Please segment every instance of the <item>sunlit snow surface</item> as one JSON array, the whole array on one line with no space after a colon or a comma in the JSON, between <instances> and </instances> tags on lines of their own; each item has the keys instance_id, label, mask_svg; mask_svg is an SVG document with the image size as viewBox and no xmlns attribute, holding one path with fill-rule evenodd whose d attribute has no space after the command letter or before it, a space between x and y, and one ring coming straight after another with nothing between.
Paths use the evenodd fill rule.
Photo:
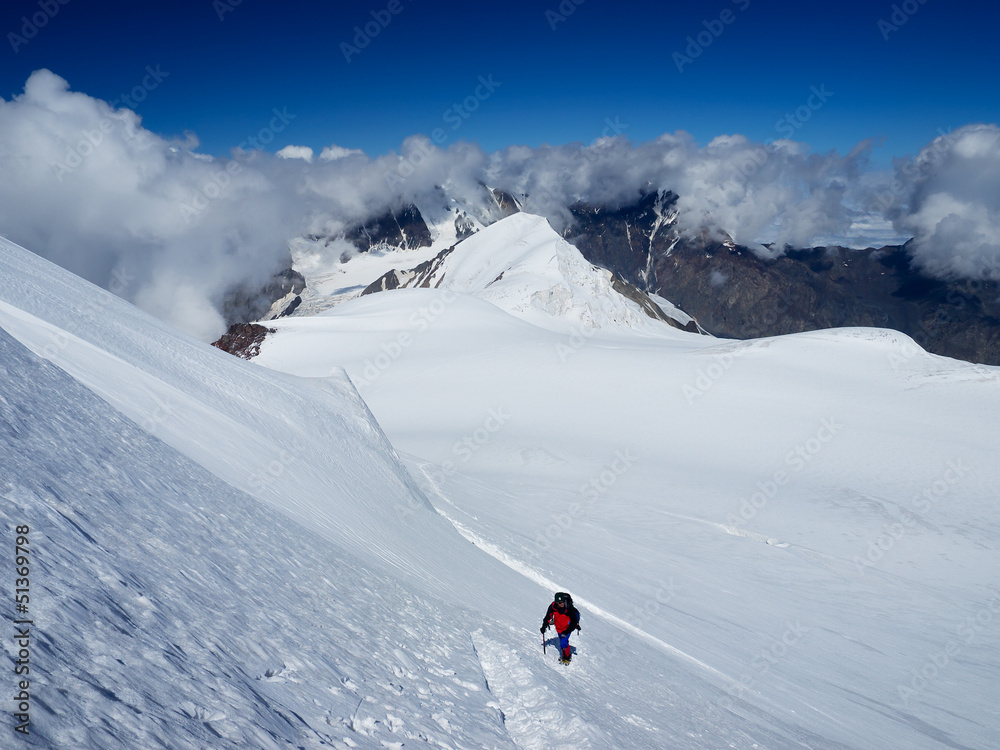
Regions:
<instances>
[{"instance_id":1,"label":"sunlit snow surface","mask_svg":"<svg viewBox=\"0 0 1000 750\"><path fill-rule=\"evenodd\" d=\"M15 247L0 248L0 326L37 354L1 333L4 533L30 522L37 550L37 682L32 717L36 747L143 747L994 748L1000 725L1000 525L997 510L1000 371L927 355L899 333L855 328L748 342L727 342L580 312L589 300L579 296L569 306L523 306L523 297L426 289L391 291L353 300L317 316L278 320L256 363L244 363L191 341ZM554 587L570 590L584 614L574 664L563 669L536 629ZM515 222L495 224L498 245L508 255Z\"/></svg>"}]
</instances>

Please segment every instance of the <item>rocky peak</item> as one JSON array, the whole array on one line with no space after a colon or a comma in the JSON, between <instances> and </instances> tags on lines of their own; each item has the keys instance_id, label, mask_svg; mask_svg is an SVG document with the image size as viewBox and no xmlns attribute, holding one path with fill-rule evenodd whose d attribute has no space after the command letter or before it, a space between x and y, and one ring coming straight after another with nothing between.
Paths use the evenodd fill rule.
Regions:
<instances>
[{"instance_id":1,"label":"rocky peak","mask_svg":"<svg viewBox=\"0 0 1000 750\"><path fill-rule=\"evenodd\" d=\"M395 209L390 209L378 216L362 223L345 232L344 238L364 253L378 247L395 247L405 249L413 249L430 246L432 242L430 231L419 210L412 204L407 204Z\"/></svg>"},{"instance_id":2,"label":"rocky peak","mask_svg":"<svg viewBox=\"0 0 1000 750\"><path fill-rule=\"evenodd\" d=\"M263 285L256 287L244 284L231 288L225 296L222 307L223 318L228 326L268 318L273 318L288 314L296 308L299 296L305 287L305 280L301 274L289 266L275 274ZM279 301L283 302L277 309L275 304Z\"/></svg>"}]
</instances>

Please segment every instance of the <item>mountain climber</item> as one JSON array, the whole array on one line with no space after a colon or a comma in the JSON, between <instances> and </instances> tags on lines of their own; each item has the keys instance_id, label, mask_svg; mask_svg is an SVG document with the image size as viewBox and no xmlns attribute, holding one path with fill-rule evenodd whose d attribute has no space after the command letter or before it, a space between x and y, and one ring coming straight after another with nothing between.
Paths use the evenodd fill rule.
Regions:
<instances>
[{"instance_id":1,"label":"mountain climber","mask_svg":"<svg viewBox=\"0 0 1000 750\"><path fill-rule=\"evenodd\" d=\"M580 615L578 610L574 607L572 597L566 592L556 592L554 600L549 606L540 630L543 636L551 623L554 626L559 637L559 644L561 652L560 663L568 664L571 659L571 649L569 645L569 636L575 630L581 630L579 623Z\"/></svg>"}]
</instances>

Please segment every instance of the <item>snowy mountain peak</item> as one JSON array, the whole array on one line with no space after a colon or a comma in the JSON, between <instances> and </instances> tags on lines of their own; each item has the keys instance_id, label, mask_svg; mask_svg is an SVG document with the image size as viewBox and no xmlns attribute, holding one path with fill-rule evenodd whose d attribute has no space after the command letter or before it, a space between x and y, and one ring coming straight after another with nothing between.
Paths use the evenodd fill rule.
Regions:
<instances>
[{"instance_id":1,"label":"snowy mountain peak","mask_svg":"<svg viewBox=\"0 0 1000 750\"><path fill-rule=\"evenodd\" d=\"M389 271L368 287L366 293L409 287L432 287L477 296L513 315L547 328L571 326L592 329L628 328L638 330L661 329L664 323L687 330L697 330L693 320L664 300L655 301L636 288L620 280L611 272L589 263L576 248L558 235L543 217L526 213L514 213L411 269Z\"/></svg>"}]
</instances>

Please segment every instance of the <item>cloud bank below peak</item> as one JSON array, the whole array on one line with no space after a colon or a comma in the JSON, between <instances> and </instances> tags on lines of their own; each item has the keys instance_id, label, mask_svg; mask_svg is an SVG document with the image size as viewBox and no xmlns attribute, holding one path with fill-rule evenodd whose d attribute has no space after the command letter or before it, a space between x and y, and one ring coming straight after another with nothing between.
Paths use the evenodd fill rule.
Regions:
<instances>
[{"instance_id":1,"label":"cloud bank below peak","mask_svg":"<svg viewBox=\"0 0 1000 750\"><path fill-rule=\"evenodd\" d=\"M941 135L926 146L912 159L896 162L896 178L882 195L883 202L898 231L913 238L910 248L917 265L930 275L941 278L1000 280L1000 129L996 125L976 124L966 126Z\"/></svg>"},{"instance_id":2,"label":"cloud bank below peak","mask_svg":"<svg viewBox=\"0 0 1000 750\"><path fill-rule=\"evenodd\" d=\"M112 286L141 307L205 340L217 336L225 325L217 311L226 292L237 283L259 284L288 262L288 241L305 233L334 234L400 204L431 201L442 191L461 197L481 195L483 183L523 197L525 210L543 215L559 230L573 220L566 207L579 201L606 206L628 205L650 190L665 189L678 193L679 226L688 234L723 233L765 255L814 244L878 244L878 226L913 239L914 257L931 274L1000 278L1000 130L994 125L969 125L933 141L914 158L897 164L894 176L869 170L870 143L863 143L846 155L812 153L806 145L785 139L763 145L739 135L721 136L702 146L682 131L634 145L622 137L603 137L590 144L507 148L490 154L466 141L439 148L424 136L410 136L397 152L372 157L356 149L330 144L317 155L310 146L287 146L274 154L236 149L225 159L199 153L197 139L167 139L144 128L137 114L75 91L58 75L43 69L30 75L23 94L0 104L0 233L101 286Z\"/></svg>"}]
</instances>

